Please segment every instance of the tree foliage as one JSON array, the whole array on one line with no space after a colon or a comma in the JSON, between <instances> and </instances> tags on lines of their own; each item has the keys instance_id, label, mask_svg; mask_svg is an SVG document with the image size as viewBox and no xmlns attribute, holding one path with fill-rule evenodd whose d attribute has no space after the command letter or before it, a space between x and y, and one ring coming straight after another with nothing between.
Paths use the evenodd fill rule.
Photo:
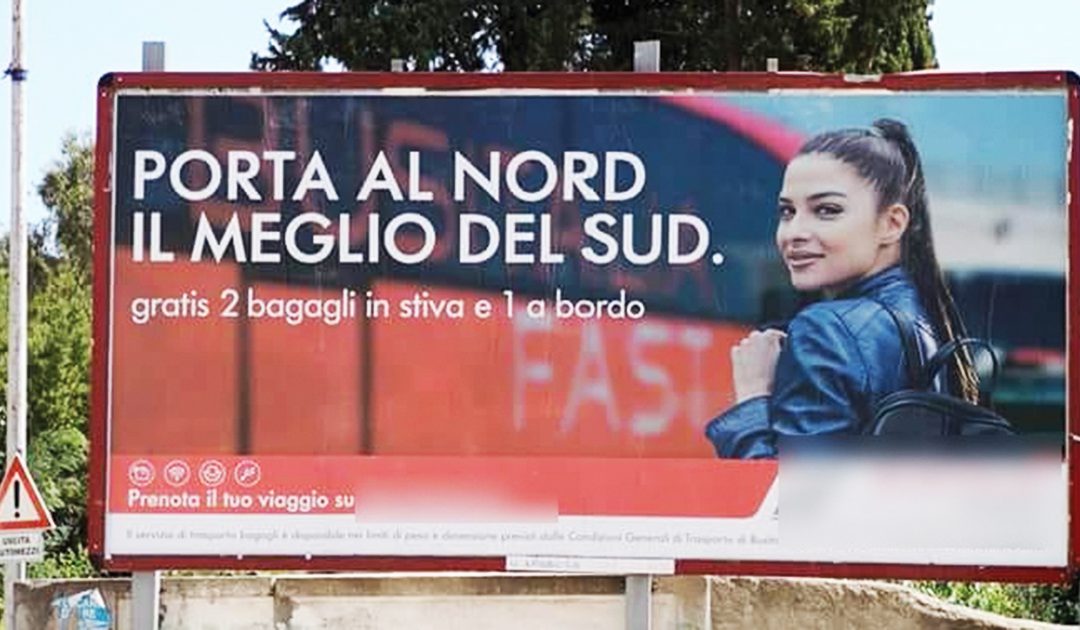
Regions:
<instances>
[{"instance_id":1,"label":"tree foliage","mask_svg":"<svg viewBox=\"0 0 1080 630\"><path fill-rule=\"evenodd\" d=\"M28 402L29 442L29 460L57 526L51 540L56 548L77 549L86 536L86 488L88 441L89 386L91 303L89 287L77 267L63 260L55 268L44 288L36 293L30 304L28 350L29 392Z\"/></svg>"},{"instance_id":2,"label":"tree foliage","mask_svg":"<svg viewBox=\"0 0 1080 630\"><path fill-rule=\"evenodd\" d=\"M267 70L319 70L332 59L351 70L388 70L391 58L405 59L409 69L467 71L501 69L517 71L604 70L632 70L633 41L657 39L661 42L662 68L669 71L764 71L767 58L778 57L782 69L876 73L928 68L936 65L929 23L929 0L597 0L473 2L462 0L304 0L285 9L280 16L297 27L290 33L267 26L270 40L266 53L252 56L252 68Z\"/></svg>"},{"instance_id":3,"label":"tree foliage","mask_svg":"<svg viewBox=\"0 0 1080 630\"><path fill-rule=\"evenodd\" d=\"M86 530L88 431L91 334L91 305L90 274L92 194L92 146L88 140L70 137L64 140L61 159L48 172L38 190L49 212L48 219L31 234L28 261L30 280L28 314L28 461L33 475L58 528L46 536L47 555L46 574L85 575L90 569L85 550ZM8 310L6 289L0 302L0 376L6 383ZM0 279L6 288L8 272L7 246L5 242ZM0 389L1 402L6 424L6 390ZM39 568L31 572L41 576Z\"/></svg>"},{"instance_id":4,"label":"tree foliage","mask_svg":"<svg viewBox=\"0 0 1080 630\"><path fill-rule=\"evenodd\" d=\"M45 175L38 189L39 195L50 213L43 228L39 233L44 238L55 237L61 257L70 263L74 272L89 278L92 261L93 146L89 139L68 135L62 141L62 157Z\"/></svg>"},{"instance_id":5,"label":"tree foliage","mask_svg":"<svg viewBox=\"0 0 1080 630\"><path fill-rule=\"evenodd\" d=\"M911 584L916 588L950 602L992 612L1006 616L1060 624L1076 624L1078 620L1077 596L1080 591L1080 581L1075 577L1067 586L1055 585L951 582L921 582Z\"/></svg>"}]
</instances>

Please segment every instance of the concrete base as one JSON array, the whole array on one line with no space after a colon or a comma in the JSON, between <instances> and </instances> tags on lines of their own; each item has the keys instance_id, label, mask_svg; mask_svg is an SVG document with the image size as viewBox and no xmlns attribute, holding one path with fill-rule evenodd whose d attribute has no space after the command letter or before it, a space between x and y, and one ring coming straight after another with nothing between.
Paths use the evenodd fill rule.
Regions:
<instances>
[{"instance_id":1,"label":"concrete base","mask_svg":"<svg viewBox=\"0 0 1080 630\"><path fill-rule=\"evenodd\" d=\"M186 628L217 629L274 628L284 630L327 628L477 630L512 628L516 630L578 629L625 629L624 579L620 577L486 574L337 574L240 577L165 577L161 583L162 630ZM656 629L797 628L869 627L878 628L1051 628L1048 624L1014 620L950 605L898 585L870 582L681 576L653 579L652 623ZM130 579L103 579L80 581L31 581L17 585L15 599L17 629L84 629L70 612L62 624L60 600L97 588L117 630L131 629Z\"/></svg>"}]
</instances>

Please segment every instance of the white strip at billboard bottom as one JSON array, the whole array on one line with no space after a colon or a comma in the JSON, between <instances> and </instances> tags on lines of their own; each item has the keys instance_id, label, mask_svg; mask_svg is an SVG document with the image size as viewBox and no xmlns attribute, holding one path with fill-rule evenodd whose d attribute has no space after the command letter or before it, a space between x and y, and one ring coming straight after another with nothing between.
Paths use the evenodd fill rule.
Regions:
<instances>
[{"instance_id":1,"label":"white strip at billboard bottom","mask_svg":"<svg viewBox=\"0 0 1080 630\"><path fill-rule=\"evenodd\" d=\"M1066 467L1049 459L936 461L845 460L803 461L782 466L780 475L756 514L749 518L710 518L581 516L565 515L521 521L466 522L450 519L421 522L367 517L359 514L232 514L229 518L208 514L110 513L106 522L107 551L111 555L184 556L200 555L289 556L483 556L526 555L786 561L818 561L956 565L1065 566L1067 558Z\"/></svg>"}]
</instances>

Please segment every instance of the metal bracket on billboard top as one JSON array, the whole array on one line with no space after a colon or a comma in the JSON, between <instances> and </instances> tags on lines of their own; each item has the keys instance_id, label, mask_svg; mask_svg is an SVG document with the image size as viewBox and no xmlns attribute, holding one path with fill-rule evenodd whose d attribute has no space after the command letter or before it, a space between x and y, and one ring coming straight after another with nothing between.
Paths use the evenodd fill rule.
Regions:
<instances>
[{"instance_id":1,"label":"metal bracket on billboard top","mask_svg":"<svg viewBox=\"0 0 1080 630\"><path fill-rule=\"evenodd\" d=\"M0 532L30 531L51 529L54 525L51 515L45 505L40 493L26 469L20 456L16 453L9 463L0 486Z\"/></svg>"}]
</instances>

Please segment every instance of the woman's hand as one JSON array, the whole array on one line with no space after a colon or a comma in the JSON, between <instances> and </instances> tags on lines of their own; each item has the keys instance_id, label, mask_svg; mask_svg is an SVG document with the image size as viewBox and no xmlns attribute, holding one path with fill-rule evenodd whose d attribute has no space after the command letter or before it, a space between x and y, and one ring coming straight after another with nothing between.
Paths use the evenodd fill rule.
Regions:
<instances>
[{"instance_id":1,"label":"woman's hand","mask_svg":"<svg viewBox=\"0 0 1080 630\"><path fill-rule=\"evenodd\" d=\"M764 331L754 331L731 349L734 385L737 403L759 396L771 394L772 390L776 365L781 349L782 342L787 335L779 330L769 329Z\"/></svg>"}]
</instances>

